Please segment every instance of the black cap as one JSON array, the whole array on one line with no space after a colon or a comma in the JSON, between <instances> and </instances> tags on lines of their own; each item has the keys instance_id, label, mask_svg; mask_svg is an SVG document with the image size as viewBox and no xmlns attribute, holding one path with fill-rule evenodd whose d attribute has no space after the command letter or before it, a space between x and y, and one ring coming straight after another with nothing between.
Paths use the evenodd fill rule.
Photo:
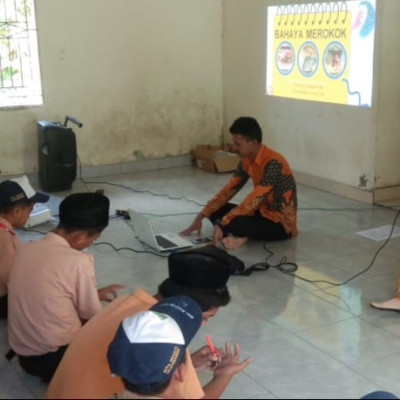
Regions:
<instances>
[{"instance_id":1,"label":"black cap","mask_svg":"<svg viewBox=\"0 0 400 400\"><path fill-rule=\"evenodd\" d=\"M0 183L0 208L11 205L15 204L21 201L26 200L30 201L34 203L44 203L49 200L49 196L40 192L36 192L30 184L28 178L24 175L25 176L4 181Z\"/></svg>"},{"instance_id":2,"label":"black cap","mask_svg":"<svg viewBox=\"0 0 400 400\"><path fill-rule=\"evenodd\" d=\"M179 285L190 288L203 289L221 289L226 287L230 274L230 268L215 252L216 247L212 246L205 246L205 247L177 253L170 255L168 259L169 273L169 279Z\"/></svg>"},{"instance_id":3,"label":"black cap","mask_svg":"<svg viewBox=\"0 0 400 400\"><path fill-rule=\"evenodd\" d=\"M67 196L61 203L59 209L59 218L64 227L75 229L92 229L101 230L108 226L109 218L110 200L105 196L98 193L78 193Z\"/></svg>"}]
</instances>

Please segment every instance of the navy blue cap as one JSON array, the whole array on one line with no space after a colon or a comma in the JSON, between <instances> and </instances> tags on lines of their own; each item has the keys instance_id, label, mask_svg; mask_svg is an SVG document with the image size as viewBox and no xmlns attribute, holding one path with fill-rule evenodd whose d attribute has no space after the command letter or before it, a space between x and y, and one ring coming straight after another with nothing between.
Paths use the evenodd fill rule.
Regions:
<instances>
[{"instance_id":1,"label":"navy blue cap","mask_svg":"<svg viewBox=\"0 0 400 400\"><path fill-rule=\"evenodd\" d=\"M27 200L36 203L44 203L49 200L49 196L40 192L36 192L30 184L28 178L24 175L25 176L4 181L0 183L0 208L6 206L12 205L17 203L23 200Z\"/></svg>"},{"instance_id":2,"label":"navy blue cap","mask_svg":"<svg viewBox=\"0 0 400 400\"><path fill-rule=\"evenodd\" d=\"M109 346L107 355L110 368L112 373L141 388L141 393L150 393L152 384L163 384L169 380L180 363L190 342L197 332L202 322L202 312L198 304L187 296L173 296L159 302L147 311L140 312L123 320L118 329L114 338Z\"/></svg>"}]
</instances>

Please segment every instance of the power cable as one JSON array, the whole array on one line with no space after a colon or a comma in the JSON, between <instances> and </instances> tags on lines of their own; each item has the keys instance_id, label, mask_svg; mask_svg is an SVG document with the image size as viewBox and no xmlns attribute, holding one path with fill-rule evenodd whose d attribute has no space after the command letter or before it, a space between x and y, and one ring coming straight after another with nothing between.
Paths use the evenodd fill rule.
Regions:
<instances>
[{"instance_id":1,"label":"power cable","mask_svg":"<svg viewBox=\"0 0 400 400\"><path fill-rule=\"evenodd\" d=\"M386 246L392 238L397 221L400 216L400 211L398 211L395 218L393 223L391 229L389 236L376 252L371 262L365 269L351 277L345 281L340 283L337 283L326 280L311 280L300 276L294 273L298 270L298 265L293 262L288 262L286 257L283 257L279 263L275 265L268 264L268 259L272 257L274 253L266 247L267 243L264 244L264 248L269 254L269 255L264 262L257 263L248 268L243 272L249 271L249 275L253 270L266 270L270 268L276 268L281 272L285 274L289 275L306 282L314 284L319 283L325 283L330 285L339 287L348 284L349 282L362 275L372 268L378 256L381 252ZM242 275L246 275L245 273Z\"/></svg>"}]
</instances>

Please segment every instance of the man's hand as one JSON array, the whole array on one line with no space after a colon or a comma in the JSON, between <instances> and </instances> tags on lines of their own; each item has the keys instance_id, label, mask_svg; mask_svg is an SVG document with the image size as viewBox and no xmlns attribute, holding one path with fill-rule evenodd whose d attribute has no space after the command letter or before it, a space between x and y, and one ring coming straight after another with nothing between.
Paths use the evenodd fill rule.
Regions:
<instances>
[{"instance_id":1,"label":"man's hand","mask_svg":"<svg viewBox=\"0 0 400 400\"><path fill-rule=\"evenodd\" d=\"M212 245L217 246L218 243L221 242L224 237L224 234L222 229L218 224L214 225L214 229Z\"/></svg>"},{"instance_id":2,"label":"man's hand","mask_svg":"<svg viewBox=\"0 0 400 400\"><path fill-rule=\"evenodd\" d=\"M215 370L219 364L222 360L223 351L216 349L217 353L216 355L213 355L208 345L201 347L201 348L195 352L191 354L192 361L195 368L198 371L206 369Z\"/></svg>"},{"instance_id":3,"label":"man's hand","mask_svg":"<svg viewBox=\"0 0 400 400\"><path fill-rule=\"evenodd\" d=\"M225 342L225 350L222 356L222 361L218 365L214 372L215 377L219 376L223 376L231 378L231 377L239 372L243 371L250 363L254 358L248 358L241 362L239 362L240 356L240 350L238 342L234 344L234 353L232 353L231 346L230 342Z\"/></svg>"},{"instance_id":4,"label":"man's hand","mask_svg":"<svg viewBox=\"0 0 400 400\"><path fill-rule=\"evenodd\" d=\"M199 237L201 236L202 224L202 220L204 217L205 216L201 213L199 213L195 218L190 226L186 229L181 232L180 231L180 235L187 236L189 236L192 232L197 231L197 233Z\"/></svg>"},{"instance_id":5,"label":"man's hand","mask_svg":"<svg viewBox=\"0 0 400 400\"><path fill-rule=\"evenodd\" d=\"M114 284L98 289L98 293L100 301L110 302L116 298L117 296L117 290L123 289L126 287L125 286L118 284Z\"/></svg>"}]
</instances>

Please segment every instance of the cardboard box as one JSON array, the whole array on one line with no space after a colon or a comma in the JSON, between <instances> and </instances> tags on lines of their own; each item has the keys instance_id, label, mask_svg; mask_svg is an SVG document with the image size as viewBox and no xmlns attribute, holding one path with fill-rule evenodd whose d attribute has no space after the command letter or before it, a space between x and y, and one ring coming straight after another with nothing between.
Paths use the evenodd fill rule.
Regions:
<instances>
[{"instance_id":1,"label":"cardboard box","mask_svg":"<svg viewBox=\"0 0 400 400\"><path fill-rule=\"evenodd\" d=\"M224 146L200 145L195 148L194 154L196 165L200 168L210 172L222 173L225 172L235 171L240 160L240 157L236 154L229 151L229 146Z\"/></svg>"}]
</instances>

